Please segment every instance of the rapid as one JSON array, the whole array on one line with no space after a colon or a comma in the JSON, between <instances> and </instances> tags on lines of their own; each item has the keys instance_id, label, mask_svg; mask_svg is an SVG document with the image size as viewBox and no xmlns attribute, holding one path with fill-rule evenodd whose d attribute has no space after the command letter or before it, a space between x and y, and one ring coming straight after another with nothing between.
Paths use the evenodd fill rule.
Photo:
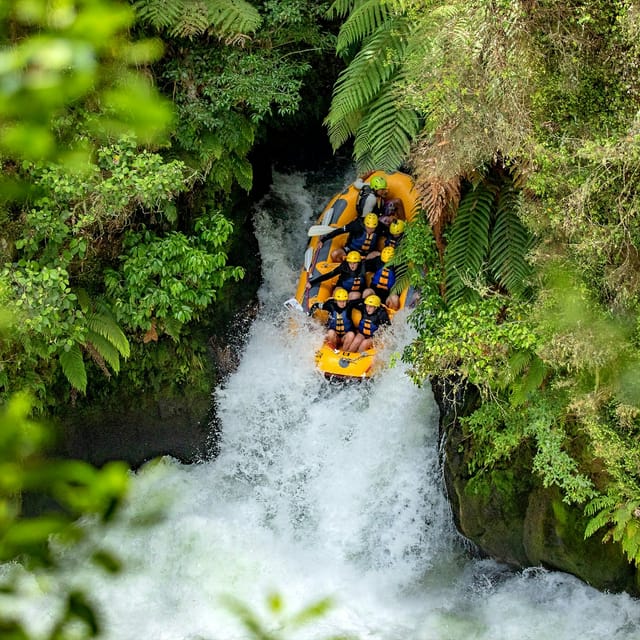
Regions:
<instances>
[{"instance_id":1,"label":"rapid","mask_svg":"<svg viewBox=\"0 0 640 640\"><path fill-rule=\"evenodd\" d=\"M293 315L282 304L295 290L306 239L305 229L330 196L349 179L341 174L325 180L302 174L276 174L270 195L256 206L255 221L264 266L259 315L248 331L239 368L213 393L222 432L218 457L189 466L167 457L147 465L133 475L131 498L117 522L93 539L123 560L124 571L111 577L71 557L66 580L89 591L101 615L104 640L246 640L253 638L229 606L230 597L245 604L275 638L313 640L339 636L372 640L636 640L640 638L640 603L625 594L602 594L571 576L538 568L514 572L493 561L479 559L455 530L442 482L437 408L429 389L414 386L396 355L413 335L402 322L395 323L385 342L386 355L393 363L370 383L341 386L328 384L313 368L313 350L322 333L307 317ZM326 597L333 603L326 614L294 629L287 626L287 618ZM266 604L272 594L280 594L282 615L274 615ZM47 622L32 616L32 630L42 629Z\"/></svg>"}]
</instances>

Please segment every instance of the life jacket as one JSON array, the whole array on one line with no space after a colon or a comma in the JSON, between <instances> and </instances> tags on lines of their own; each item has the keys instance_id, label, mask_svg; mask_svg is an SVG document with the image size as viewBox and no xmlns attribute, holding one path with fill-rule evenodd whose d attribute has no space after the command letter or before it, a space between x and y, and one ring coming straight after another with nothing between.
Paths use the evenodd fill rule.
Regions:
<instances>
[{"instance_id":1,"label":"life jacket","mask_svg":"<svg viewBox=\"0 0 640 640\"><path fill-rule=\"evenodd\" d=\"M373 191L370 185L364 184L360 190L356 204L356 209L358 216L362 216L364 208L364 204L367 198ZM376 196L376 203L373 208L372 212L380 215L383 211L383 204L382 199Z\"/></svg>"},{"instance_id":2,"label":"life jacket","mask_svg":"<svg viewBox=\"0 0 640 640\"><path fill-rule=\"evenodd\" d=\"M373 314L369 315L364 309L358 327L359 332L366 338L371 338L381 325L381 309L376 309Z\"/></svg>"},{"instance_id":3,"label":"life jacket","mask_svg":"<svg viewBox=\"0 0 640 640\"><path fill-rule=\"evenodd\" d=\"M380 289L388 291L392 288L396 280L395 272L392 268L383 266L379 269L376 272L373 276L371 282L371 286Z\"/></svg>"},{"instance_id":4,"label":"life jacket","mask_svg":"<svg viewBox=\"0 0 640 640\"><path fill-rule=\"evenodd\" d=\"M368 234L363 223L362 226L362 230L353 232L349 237L345 247L345 251L353 250L358 251L362 256L366 256L375 246L379 235L375 232Z\"/></svg>"},{"instance_id":5,"label":"life jacket","mask_svg":"<svg viewBox=\"0 0 640 640\"><path fill-rule=\"evenodd\" d=\"M404 235L404 233L394 236L390 235L385 238L385 247L392 247L395 249L397 249Z\"/></svg>"},{"instance_id":6,"label":"life jacket","mask_svg":"<svg viewBox=\"0 0 640 640\"><path fill-rule=\"evenodd\" d=\"M332 305L332 309L330 311L327 323L327 328L334 330L341 336L342 336L349 331L353 330L353 323L351 317L351 309L347 306L343 309L339 308L337 305Z\"/></svg>"},{"instance_id":7,"label":"life jacket","mask_svg":"<svg viewBox=\"0 0 640 640\"><path fill-rule=\"evenodd\" d=\"M358 269L352 271L348 266L349 263L343 262L344 269L338 279L337 285L345 289L349 292L354 291L361 291L365 282L365 266L363 262L360 263Z\"/></svg>"}]
</instances>

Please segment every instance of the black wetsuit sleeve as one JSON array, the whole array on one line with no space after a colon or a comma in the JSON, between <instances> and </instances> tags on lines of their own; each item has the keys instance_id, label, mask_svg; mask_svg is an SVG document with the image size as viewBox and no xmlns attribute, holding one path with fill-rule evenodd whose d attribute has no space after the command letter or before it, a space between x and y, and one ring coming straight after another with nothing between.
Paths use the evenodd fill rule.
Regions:
<instances>
[{"instance_id":1,"label":"black wetsuit sleeve","mask_svg":"<svg viewBox=\"0 0 640 640\"><path fill-rule=\"evenodd\" d=\"M325 235L321 236L320 241L324 242L335 237L349 232L349 223L346 226L340 227L329 233Z\"/></svg>"},{"instance_id":2,"label":"black wetsuit sleeve","mask_svg":"<svg viewBox=\"0 0 640 640\"><path fill-rule=\"evenodd\" d=\"M308 280L309 284L313 286L313 285L331 278L339 274L340 272L341 264L337 267L329 272L315 276Z\"/></svg>"}]
</instances>

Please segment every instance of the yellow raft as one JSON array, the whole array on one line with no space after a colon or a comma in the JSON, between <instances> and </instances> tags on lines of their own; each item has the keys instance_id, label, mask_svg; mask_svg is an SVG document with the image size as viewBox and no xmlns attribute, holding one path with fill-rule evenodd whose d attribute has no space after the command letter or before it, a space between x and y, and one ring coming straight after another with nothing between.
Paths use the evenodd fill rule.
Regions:
<instances>
[{"instance_id":1,"label":"yellow raft","mask_svg":"<svg viewBox=\"0 0 640 640\"><path fill-rule=\"evenodd\" d=\"M305 255L305 262L302 268L295 298L306 313L315 302L323 302L331 296L337 277L316 284L307 291L306 286L308 279L320 274L333 270L338 264L330 261L331 252L345 244L348 235L343 234L323 243L322 247L318 247L320 236L311 237ZM315 358L318 369L330 378L370 378L378 367L375 346L361 353L355 353L333 348L325 343L316 351ZM343 191L335 195L328 203L317 220L319 227L341 227L357 217L356 205L360 191L353 183ZM398 199L403 203L398 216L409 222L416 213L418 195L414 187L413 179L409 175L399 172L388 173L376 170L367 180L376 175L382 176L387 180L388 192L386 200ZM400 309L405 305L409 293L406 288L400 295ZM318 311L314 316L324 323L326 319L326 312ZM393 322L393 310L386 309ZM360 318L353 317L356 325Z\"/></svg>"}]
</instances>

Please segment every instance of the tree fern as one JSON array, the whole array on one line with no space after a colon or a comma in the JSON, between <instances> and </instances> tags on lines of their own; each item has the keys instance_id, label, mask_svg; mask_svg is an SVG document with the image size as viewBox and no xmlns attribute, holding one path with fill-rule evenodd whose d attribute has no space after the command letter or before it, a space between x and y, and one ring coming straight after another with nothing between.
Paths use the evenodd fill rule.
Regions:
<instances>
[{"instance_id":1,"label":"tree fern","mask_svg":"<svg viewBox=\"0 0 640 640\"><path fill-rule=\"evenodd\" d=\"M400 2L376 0L365 0L361 2L336 2L332 7L333 12L341 15L350 12L340 31L337 48L339 54L362 42L360 49L348 66L340 75L334 89L331 107L325 122L333 149L338 148L354 135L354 154L360 169L367 170L376 168L397 169L408 157L410 146L421 126L417 113L412 107L400 105L399 91L403 78L398 72L406 50L412 24L404 13Z\"/></svg>"},{"instance_id":2,"label":"tree fern","mask_svg":"<svg viewBox=\"0 0 640 640\"><path fill-rule=\"evenodd\" d=\"M67 350L61 351L59 355L59 361L63 372L72 387L86 394L87 378L86 370L80 347L76 342Z\"/></svg>"},{"instance_id":3,"label":"tree fern","mask_svg":"<svg viewBox=\"0 0 640 640\"><path fill-rule=\"evenodd\" d=\"M526 259L526 255L531 245L531 236L522 223L518 215L522 201L522 192L509 186L500 191L495 221L490 240L491 248L489 259L489 266L498 283L502 285L509 293L516 295L523 295L526 290L531 273L531 269Z\"/></svg>"},{"instance_id":4,"label":"tree fern","mask_svg":"<svg viewBox=\"0 0 640 640\"><path fill-rule=\"evenodd\" d=\"M130 345L124 333L111 314L103 311L101 313L95 312L89 315L87 319L87 326L93 333L99 335L116 349L119 354L126 358L130 356ZM107 361L108 357L104 356Z\"/></svg>"},{"instance_id":5,"label":"tree fern","mask_svg":"<svg viewBox=\"0 0 640 640\"><path fill-rule=\"evenodd\" d=\"M329 126L330 139L335 149L342 144L349 136L354 134L362 116L362 110L369 105L397 70L397 63L390 59L388 52L394 51L393 59L400 54L404 46L403 32L396 23L384 26L368 40L349 65L339 76L334 88L331 107L325 123ZM341 125L346 119L353 122L345 135L335 136L334 128ZM360 116L354 121L352 117L356 112Z\"/></svg>"},{"instance_id":6,"label":"tree fern","mask_svg":"<svg viewBox=\"0 0 640 640\"><path fill-rule=\"evenodd\" d=\"M115 347L113 343L100 334L92 331L87 334L85 341L85 346L94 347L89 352L93 358L104 372L109 375L108 370L102 366L102 360L108 364L116 374L120 372L120 358L121 352Z\"/></svg>"},{"instance_id":7,"label":"tree fern","mask_svg":"<svg viewBox=\"0 0 640 640\"><path fill-rule=\"evenodd\" d=\"M343 54L347 52L351 46L363 40L374 33L384 25L387 20L393 17L395 13L394 8L395 3L391 0L384 2L377 0L364 0L364 2L357 3L340 29L336 47L337 54Z\"/></svg>"},{"instance_id":8,"label":"tree fern","mask_svg":"<svg viewBox=\"0 0 640 640\"><path fill-rule=\"evenodd\" d=\"M493 185L482 183L472 190L461 200L456 217L452 225L450 240L445 252L446 295L449 305L471 300L478 296L468 284L482 274L489 248L489 231L496 190Z\"/></svg>"},{"instance_id":9,"label":"tree fern","mask_svg":"<svg viewBox=\"0 0 640 640\"><path fill-rule=\"evenodd\" d=\"M166 30L174 37L193 37L211 31L223 37L232 37L237 34L247 34L255 32L261 22L261 17L257 9L245 0L172 0L168 2L164 0L135 0L134 7L141 20L160 30Z\"/></svg>"},{"instance_id":10,"label":"tree fern","mask_svg":"<svg viewBox=\"0 0 640 640\"><path fill-rule=\"evenodd\" d=\"M397 169L408 155L411 143L420 126L420 122L414 110L400 107L395 104L393 87L389 87L379 95L377 99L370 105L366 115L361 121L354 140L354 152L361 170L369 170L377 168L389 171Z\"/></svg>"}]
</instances>

